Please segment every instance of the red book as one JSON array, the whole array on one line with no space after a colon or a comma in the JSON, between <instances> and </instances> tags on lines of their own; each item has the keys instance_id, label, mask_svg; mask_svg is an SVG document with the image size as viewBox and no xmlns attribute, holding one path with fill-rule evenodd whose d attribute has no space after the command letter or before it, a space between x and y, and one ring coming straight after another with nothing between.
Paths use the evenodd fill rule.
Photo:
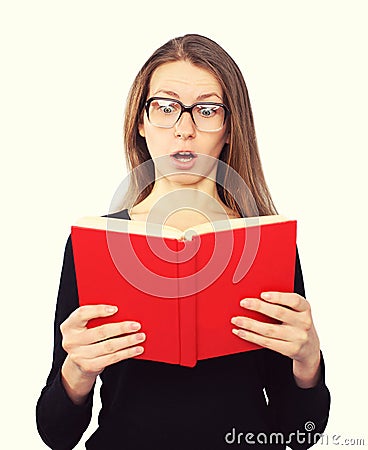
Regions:
<instances>
[{"instance_id":1,"label":"red book","mask_svg":"<svg viewBox=\"0 0 368 450\"><path fill-rule=\"evenodd\" d=\"M231 317L243 315L267 322L276 322L259 313L244 309L239 304L241 299L248 297L259 297L262 291L293 292L296 250L296 221L280 216L261 216L257 217L233 219L198 225L183 232L171 227L129 220L103 217L84 217L72 226L71 233L80 305L93 304L109 304L118 306L118 312L111 317L91 320L87 326L91 327L111 322L131 320L140 322L145 333L144 352L135 358L151 360L193 367L199 360L258 349L258 345L243 340L232 333Z\"/></svg>"}]
</instances>

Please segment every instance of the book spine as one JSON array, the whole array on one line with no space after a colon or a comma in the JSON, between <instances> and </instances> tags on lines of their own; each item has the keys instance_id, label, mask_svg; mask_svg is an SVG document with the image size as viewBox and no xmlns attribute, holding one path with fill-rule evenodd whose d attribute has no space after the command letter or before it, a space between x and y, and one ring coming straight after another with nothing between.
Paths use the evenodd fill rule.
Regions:
<instances>
[{"instance_id":1,"label":"book spine","mask_svg":"<svg viewBox=\"0 0 368 450\"><path fill-rule=\"evenodd\" d=\"M177 241L178 249L178 264L177 266L178 270L177 274L178 284L178 302L180 354L180 365L190 367L194 367L197 362L197 331L196 290L197 286L196 279L196 263L195 254L189 258L190 254L195 253L193 241Z\"/></svg>"}]
</instances>

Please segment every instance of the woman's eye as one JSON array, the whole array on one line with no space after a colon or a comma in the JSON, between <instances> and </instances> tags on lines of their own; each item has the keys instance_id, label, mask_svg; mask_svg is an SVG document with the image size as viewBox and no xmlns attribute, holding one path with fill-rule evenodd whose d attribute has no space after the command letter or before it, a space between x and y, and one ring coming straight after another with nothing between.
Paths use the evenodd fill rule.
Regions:
<instances>
[{"instance_id":1,"label":"woman's eye","mask_svg":"<svg viewBox=\"0 0 368 450\"><path fill-rule=\"evenodd\" d=\"M216 109L218 108L210 107L201 107L199 111L201 116L204 117L211 117L215 115L216 115Z\"/></svg>"},{"instance_id":2,"label":"woman's eye","mask_svg":"<svg viewBox=\"0 0 368 450\"><path fill-rule=\"evenodd\" d=\"M171 114L171 113L175 112L176 109L174 105L162 105L161 107L160 105L160 110L165 114Z\"/></svg>"}]
</instances>

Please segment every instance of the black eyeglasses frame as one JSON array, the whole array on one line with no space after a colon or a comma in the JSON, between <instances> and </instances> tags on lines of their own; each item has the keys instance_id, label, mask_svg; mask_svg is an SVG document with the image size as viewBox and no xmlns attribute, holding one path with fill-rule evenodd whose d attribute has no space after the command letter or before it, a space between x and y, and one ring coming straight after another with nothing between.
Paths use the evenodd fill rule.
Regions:
<instances>
[{"instance_id":1,"label":"black eyeglasses frame","mask_svg":"<svg viewBox=\"0 0 368 450\"><path fill-rule=\"evenodd\" d=\"M189 106L183 104L180 100L164 97L150 97L146 102L144 107L148 118L149 122L156 126L160 128L167 128L165 129L173 128L180 119L184 112L188 112L190 115L194 124L199 131L208 132L215 132L219 131L224 127L226 120L231 113L229 109L226 105L222 103L212 102L197 102ZM154 124L150 121L149 112L150 104L155 100L162 100L175 102L181 106L181 111L177 119L173 125L169 127L167 126L161 126ZM220 129L213 130L204 130L199 128L196 123L193 114L193 110L197 105L202 105L219 106L224 108L224 119Z\"/></svg>"}]
</instances>

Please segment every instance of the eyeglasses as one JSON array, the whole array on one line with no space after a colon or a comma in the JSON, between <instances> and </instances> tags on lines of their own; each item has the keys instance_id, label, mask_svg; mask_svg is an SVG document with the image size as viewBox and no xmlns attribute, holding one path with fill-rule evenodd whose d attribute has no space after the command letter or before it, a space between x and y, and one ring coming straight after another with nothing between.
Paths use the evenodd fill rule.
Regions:
<instances>
[{"instance_id":1,"label":"eyeglasses","mask_svg":"<svg viewBox=\"0 0 368 450\"><path fill-rule=\"evenodd\" d=\"M214 132L221 130L225 123L227 117L230 113L228 107L221 103L209 102L201 102L195 103L188 107L178 100L160 97L152 97L145 103L145 108L149 122L153 125L162 128L172 128L177 123L184 112L189 112L196 127L199 131Z\"/></svg>"}]
</instances>

